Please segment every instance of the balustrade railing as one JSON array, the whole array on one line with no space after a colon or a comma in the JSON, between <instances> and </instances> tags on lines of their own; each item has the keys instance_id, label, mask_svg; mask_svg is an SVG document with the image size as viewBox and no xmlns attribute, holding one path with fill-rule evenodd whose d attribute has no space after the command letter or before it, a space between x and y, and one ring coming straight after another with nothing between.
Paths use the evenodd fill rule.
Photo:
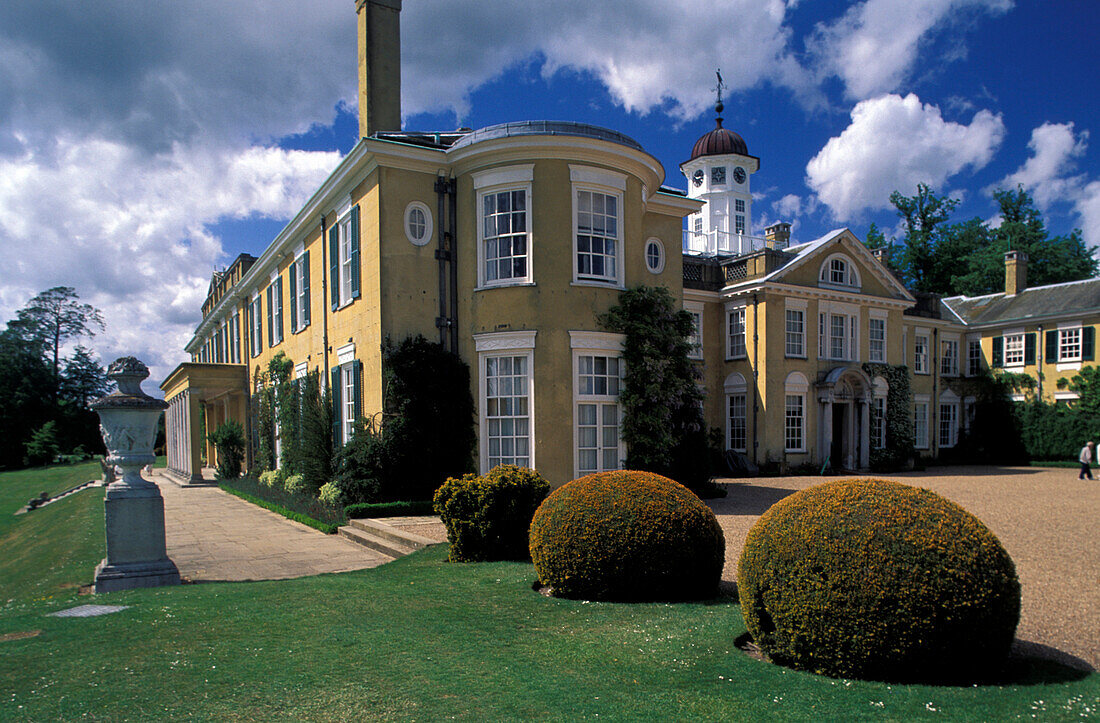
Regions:
<instances>
[{"instance_id":1,"label":"balustrade railing","mask_svg":"<svg viewBox=\"0 0 1100 723\"><path fill-rule=\"evenodd\" d=\"M714 230L707 232L697 232L685 230L683 234L683 248L685 253L701 255L743 255L766 248L770 242L763 237ZM776 243L773 248L782 248L786 245Z\"/></svg>"}]
</instances>

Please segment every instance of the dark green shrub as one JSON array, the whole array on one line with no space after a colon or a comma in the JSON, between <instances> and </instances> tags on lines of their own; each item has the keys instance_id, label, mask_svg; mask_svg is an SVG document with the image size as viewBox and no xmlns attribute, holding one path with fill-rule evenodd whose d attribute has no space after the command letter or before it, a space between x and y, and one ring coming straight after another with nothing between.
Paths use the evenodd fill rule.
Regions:
<instances>
[{"instance_id":1,"label":"dark green shrub","mask_svg":"<svg viewBox=\"0 0 1100 723\"><path fill-rule=\"evenodd\" d=\"M708 598L716 594L724 562L725 538L712 511L692 491L668 478L648 472L620 471L594 474L569 482L550 495L537 510L530 528L530 552L540 581L561 597L607 600L671 600Z\"/></svg>"},{"instance_id":2,"label":"dark green shrub","mask_svg":"<svg viewBox=\"0 0 1100 723\"><path fill-rule=\"evenodd\" d=\"M887 680L945 680L986 676L1005 662L1019 618L1020 589L1013 562L990 530L962 508L930 491L881 480L842 480L809 488L775 504L750 530L739 562L738 587L744 620L756 643L777 663L826 675Z\"/></svg>"},{"instance_id":3,"label":"dark green shrub","mask_svg":"<svg viewBox=\"0 0 1100 723\"><path fill-rule=\"evenodd\" d=\"M251 477L246 476L233 480L222 480L219 487L254 503L293 519L330 533L347 521L342 508L325 503L310 494L289 492L283 487L266 485ZM307 523L306 518L315 521Z\"/></svg>"},{"instance_id":4,"label":"dark green shrub","mask_svg":"<svg viewBox=\"0 0 1100 723\"><path fill-rule=\"evenodd\" d=\"M528 559L528 533L534 513L549 491L549 484L536 470L501 464L482 476L467 474L460 478L448 478L434 495L434 507L446 527L450 548L449 559L453 562Z\"/></svg>"},{"instance_id":5,"label":"dark green shrub","mask_svg":"<svg viewBox=\"0 0 1100 723\"><path fill-rule=\"evenodd\" d=\"M31 435L30 440L25 443L25 454L23 462L25 466L41 466L53 463L59 452L59 446L56 431L56 422L51 420L45 423Z\"/></svg>"},{"instance_id":6,"label":"dark green shrub","mask_svg":"<svg viewBox=\"0 0 1100 723\"><path fill-rule=\"evenodd\" d=\"M245 442L244 432L240 423L234 420L227 420L218 426L209 437L210 442L214 445L217 452L218 463L216 473L218 479L235 479L240 476L244 456Z\"/></svg>"},{"instance_id":7,"label":"dark green shrub","mask_svg":"<svg viewBox=\"0 0 1100 723\"><path fill-rule=\"evenodd\" d=\"M387 446L384 438L371 419L360 419L355 422L353 436L336 452L335 469L332 484L339 490L340 499L345 505L372 502L378 499L381 486L381 477L385 468L387 457Z\"/></svg>"}]
</instances>

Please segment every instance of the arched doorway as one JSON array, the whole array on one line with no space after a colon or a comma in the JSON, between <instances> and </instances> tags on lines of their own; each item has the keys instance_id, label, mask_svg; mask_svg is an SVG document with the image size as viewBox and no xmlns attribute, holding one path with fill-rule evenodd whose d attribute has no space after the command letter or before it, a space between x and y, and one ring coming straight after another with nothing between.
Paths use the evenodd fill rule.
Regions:
<instances>
[{"instance_id":1,"label":"arched doorway","mask_svg":"<svg viewBox=\"0 0 1100 723\"><path fill-rule=\"evenodd\" d=\"M850 470L865 469L869 466L870 432L870 407L873 394L873 386L869 377L856 365L831 369L816 385L819 405L818 416L818 461L836 470Z\"/></svg>"}]
</instances>

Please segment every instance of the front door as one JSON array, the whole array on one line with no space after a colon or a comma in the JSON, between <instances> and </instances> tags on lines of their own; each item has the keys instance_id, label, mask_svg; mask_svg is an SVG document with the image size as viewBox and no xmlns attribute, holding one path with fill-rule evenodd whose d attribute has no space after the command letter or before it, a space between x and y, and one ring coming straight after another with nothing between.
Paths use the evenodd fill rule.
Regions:
<instances>
[{"instance_id":1,"label":"front door","mask_svg":"<svg viewBox=\"0 0 1100 723\"><path fill-rule=\"evenodd\" d=\"M833 412L832 427L832 437L830 453L832 467L836 470L846 469L847 434L848 430L847 419L850 405L846 403L834 403L832 407Z\"/></svg>"}]
</instances>

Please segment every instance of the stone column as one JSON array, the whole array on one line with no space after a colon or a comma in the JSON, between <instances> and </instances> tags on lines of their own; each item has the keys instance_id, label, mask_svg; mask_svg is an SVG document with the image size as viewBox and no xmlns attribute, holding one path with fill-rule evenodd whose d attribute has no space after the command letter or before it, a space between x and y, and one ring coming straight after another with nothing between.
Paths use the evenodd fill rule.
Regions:
<instances>
[{"instance_id":1,"label":"stone column","mask_svg":"<svg viewBox=\"0 0 1100 723\"><path fill-rule=\"evenodd\" d=\"M110 395L96 400L91 406L100 416L101 430L108 453L107 463L116 466L122 473L107 488L105 500L105 520L107 556L96 569L95 588L96 593L180 583L177 566L167 557L166 550L163 500L157 485L141 477L140 468L155 461L153 450L158 418L168 405L145 394L141 389L141 382L149 376L148 368L134 357L123 357L110 364L107 376L117 383L118 389Z\"/></svg>"},{"instance_id":2,"label":"stone column","mask_svg":"<svg viewBox=\"0 0 1100 723\"><path fill-rule=\"evenodd\" d=\"M859 401L860 408L859 431L858 437L859 443L859 469L867 469L869 465L870 429L870 398L865 398Z\"/></svg>"}]
</instances>

